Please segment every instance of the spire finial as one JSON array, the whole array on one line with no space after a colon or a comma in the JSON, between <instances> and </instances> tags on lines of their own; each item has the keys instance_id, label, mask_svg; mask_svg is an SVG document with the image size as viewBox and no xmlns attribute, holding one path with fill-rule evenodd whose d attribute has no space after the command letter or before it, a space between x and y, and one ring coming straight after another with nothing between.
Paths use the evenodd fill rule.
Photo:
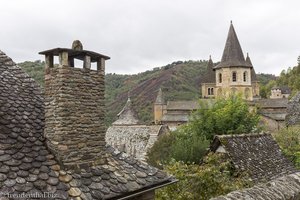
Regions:
<instances>
[{"instance_id":1,"label":"spire finial","mask_svg":"<svg viewBox=\"0 0 300 200\"><path fill-rule=\"evenodd\" d=\"M247 51L247 57L249 57L249 53Z\"/></svg>"},{"instance_id":2,"label":"spire finial","mask_svg":"<svg viewBox=\"0 0 300 200\"><path fill-rule=\"evenodd\" d=\"M211 55L209 55L209 59L211 60Z\"/></svg>"},{"instance_id":3,"label":"spire finial","mask_svg":"<svg viewBox=\"0 0 300 200\"><path fill-rule=\"evenodd\" d=\"M231 25L232 24L232 20L230 20Z\"/></svg>"}]
</instances>

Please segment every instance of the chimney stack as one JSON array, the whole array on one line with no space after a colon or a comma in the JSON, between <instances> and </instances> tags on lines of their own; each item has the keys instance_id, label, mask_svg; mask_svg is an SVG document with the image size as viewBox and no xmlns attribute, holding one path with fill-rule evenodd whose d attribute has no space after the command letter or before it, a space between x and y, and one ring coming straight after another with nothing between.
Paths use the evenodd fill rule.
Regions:
<instances>
[{"instance_id":1,"label":"chimney stack","mask_svg":"<svg viewBox=\"0 0 300 200\"><path fill-rule=\"evenodd\" d=\"M105 85L104 81L105 71L105 60L111 59L109 57L95 52L83 50L80 40L73 41L72 49L64 48L57 48L44 51L39 53L45 56L46 63L45 76L45 135L48 147L53 153L62 166L68 169L81 168L88 165L89 166L96 164L105 146L104 108L104 95ZM74 58L83 61L83 68L74 68ZM53 65L54 56L59 56L59 65ZM91 66L93 62L97 62L97 69L92 71Z\"/></svg>"}]
</instances>

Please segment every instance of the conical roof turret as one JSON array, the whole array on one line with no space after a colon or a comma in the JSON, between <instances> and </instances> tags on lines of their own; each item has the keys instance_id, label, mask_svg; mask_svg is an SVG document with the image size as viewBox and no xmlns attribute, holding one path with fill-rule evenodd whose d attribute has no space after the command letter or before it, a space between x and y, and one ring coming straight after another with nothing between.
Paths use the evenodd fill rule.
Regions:
<instances>
[{"instance_id":1,"label":"conical roof turret","mask_svg":"<svg viewBox=\"0 0 300 200\"><path fill-rule=\"evenodd\" d=\"M214 69L218 68L229 67L252 67L252 66L246 63L241 46L240 45L238 38L233 26L232 22L231 22L227 38L226 42L221 61Z\"/></svg>"},{"instance_id":2,"label":"conical roof turret","mask_svg":"<svg viewBox=\"0 0 300 200\"><path fill-rule=\"evenodd\" d=\"M207 66L207 71L201 82L204 83L215 83L216 81L216 79L214 69L214 64L211 58L211 56L210 54Z\"/></svg>"},{"instance_id":3,"label":"conical roof turret","mask_svg":"<svg viewBox=\"0 0 300 200\"><path fill-rule=\"evenodd\" d=\"M247 52L246 62L247 64L252 66L251 71L251 81L254 82L252 81L257 81L256 73L253 66L250 58L248 53Z\"/></svg>"},{"instance_id":4,"label":"conical roof turret","mask_svg":"<svg viewBox=\"0 0 300 200\"><path fill-rule=\"evenodd\" d=\"M121 111L117 116L118 116L118 118L114 123L113 121L113 125L131 125L138 124L139 120L137 119L135 111L133 110L131 100L129 96L128 95L128 99L125 105Z\"/></svg>"}]
</instances>

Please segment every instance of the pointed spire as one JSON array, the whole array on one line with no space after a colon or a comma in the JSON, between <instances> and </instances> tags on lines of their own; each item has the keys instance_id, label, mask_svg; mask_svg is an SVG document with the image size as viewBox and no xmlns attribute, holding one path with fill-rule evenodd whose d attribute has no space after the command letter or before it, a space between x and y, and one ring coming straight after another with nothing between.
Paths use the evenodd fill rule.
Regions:
<instances>
[{"instance_id":1,"label":"pointed spire","mask_svg":"<svg viewBox=\"0 0 300 200\"><path fill-rule=\"evenodd\" d=\"M155 104L164 104L164 98L163 93L161 88L160 87L156 98Z\"/></svg>"},{"instance_id":2,"label":"pointed spire","mask_svg":"<svg viewBox=\"0 0 300 200\"><path fill-rule=\"evenodd\" d=\"M208 65L207 66L207 70L210 70L211 69L212 71L213 67L213 62L211 58L211 54L209 57Z\"/></svg>"},{"instance_id":3,"label":"pointed spire","mask_svg":"<svg viewBox=\"0 0 300 200\"><path fill-rule=\"evenodd\" d=\"M136 114L132 107L132 106L131 100L129 94L128 92L128 97L127 101L125 105L121 111L117 116L118 116L118 118L114 123L113 121L113 125L131 125L138 124L139 120L137 119Z\"/></svg>"},{"instance_id":4,"label":"pointed spire","mask_svg":"<svg viewBox=\"0 0 300 200\"><path fill-rule=\"evenodd\" d=\"M210 54L207 66L207 70L206 74L203 78L201 82L204 83L215 83L215 72L213 71L214 67L214 65Z\"/></svg>"},{"instance_id":5,"label":"pointed spire","mask_svg":"<svg viewBox=\"0 0 300 200\"><path fill-rule=\"evenodd\" d=\"M247 53L246 62L247 64L252 66L252 63L250 58L248 52Z\"/></svg>"},{"instance_id":6,"label":"pointed spire","mask_svg":"<svg viewBox=\"0 0 300 200\"><path fill-rule=\"evenodd\" d=\"M221 61L215 68L230 67L234 67L238 66L243 67L250 67L245 61L244 55L237 36L233 26L232 22L231 22L227 38Z\"/></svg>"}]
</instances>

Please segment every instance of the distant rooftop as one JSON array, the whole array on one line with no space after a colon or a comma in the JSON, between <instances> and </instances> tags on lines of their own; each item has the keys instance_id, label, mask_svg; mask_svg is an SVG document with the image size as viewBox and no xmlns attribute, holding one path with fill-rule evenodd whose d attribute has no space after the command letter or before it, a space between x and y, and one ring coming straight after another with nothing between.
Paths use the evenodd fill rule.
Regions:
<instances>
[{"instance_id":1,"label":"distant rooftop","mask_svg":"<svg viewBox=\"0 0 300 200\"><path fill-rule=\"evenodd\" d=\"M247 172L254 181L258 182L267 180L266 181L288 174L296 172L296 170L292 164L282 153L279 146L270 134L243 134L239 135L216 135L211 146L211 150L214 152L220 152L227 153L230 159L233 163L236 170L243 172Z\"/></svg>"}]
</instances>

